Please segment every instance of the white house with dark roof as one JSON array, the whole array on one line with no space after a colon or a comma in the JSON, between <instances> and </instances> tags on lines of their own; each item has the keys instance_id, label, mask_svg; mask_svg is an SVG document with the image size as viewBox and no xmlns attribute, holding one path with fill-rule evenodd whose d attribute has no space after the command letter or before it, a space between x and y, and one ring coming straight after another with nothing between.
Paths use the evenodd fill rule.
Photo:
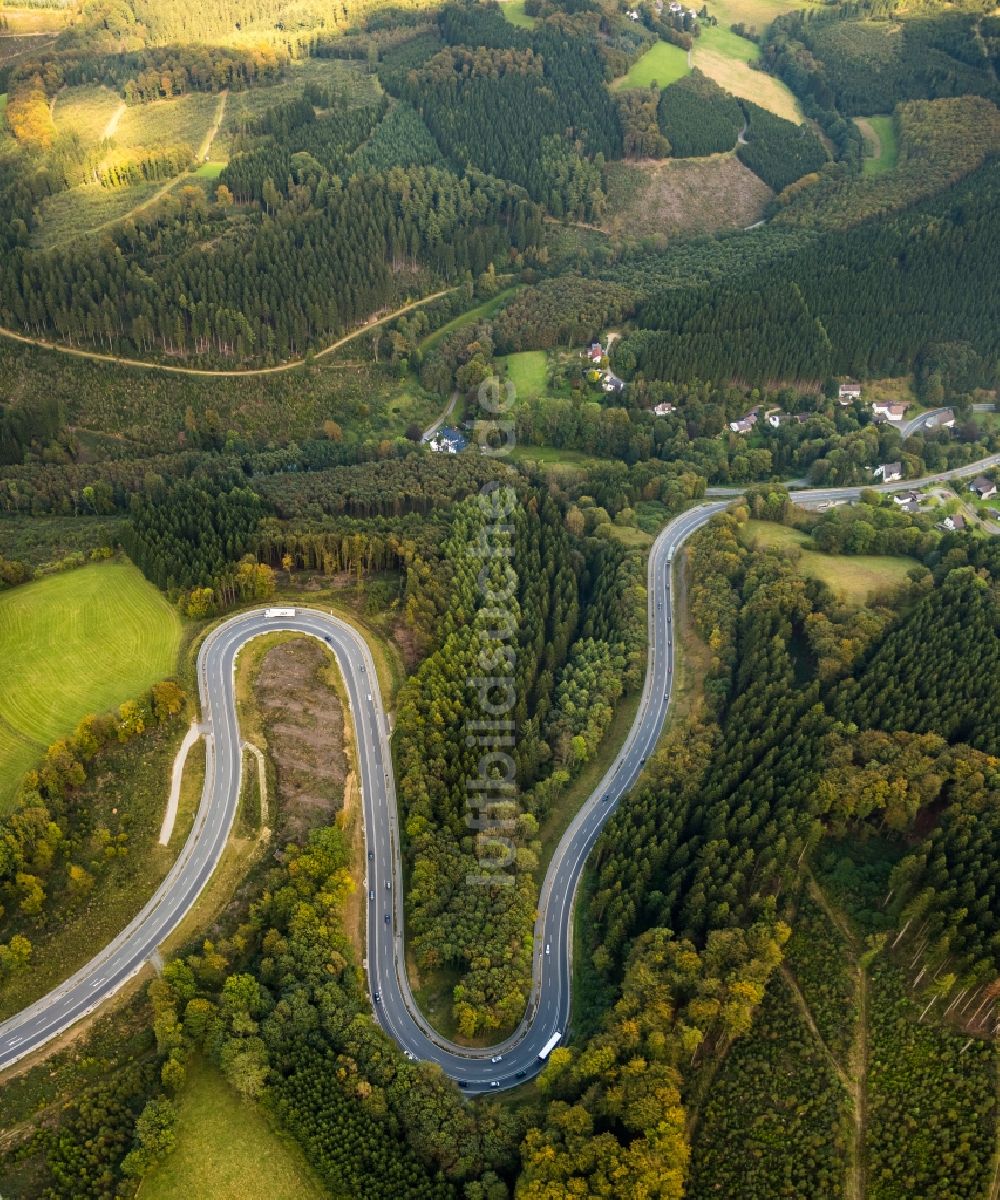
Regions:
<instances>
[{"instance_id":1,"label":"white house with dark roof","mask_svg":"<svg viewBox=\"0 0 1000 1200\"><path fill-rule=\"evenodd\" d=\"M877 417L881 416L892 422L902 422L905 416L906 410L906 405L897 403L883 402L874 402L872 405L872 412Z\"/></svg>"},{"instance_id":2,"label":"white house with dark roof","mask_svg":"<svg viewBox=\"0 0 1000 1200\"><path fill-rule=\"evenodd\" d=\"M884 483L891 483L902 479L902 463L897 461L892 463L882 464L873 469L873 473L876 478L880 478Z\"/></svg>"}]
</instances>

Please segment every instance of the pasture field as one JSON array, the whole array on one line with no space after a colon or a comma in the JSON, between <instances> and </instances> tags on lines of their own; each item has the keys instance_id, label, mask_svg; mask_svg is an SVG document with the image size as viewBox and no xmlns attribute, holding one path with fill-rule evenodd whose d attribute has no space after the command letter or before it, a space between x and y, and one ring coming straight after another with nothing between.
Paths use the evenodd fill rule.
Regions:
<instances>
[{"instance_id":1,"label":"pasture field","mask_svg":"<svg viewBox=\"0 0 1000 1200\"><path fill-rule=\"evenodd\" d=\"M746 537L757 545L782 548L797 547L800 551L799 570L804 575L821 580L849 603L862 606L876 594L906 582L908 570L917 565L916 559L904 556L866 555L841 555L825 554L809 548L811 543L807 535L801 531L775 523L750 520L746 527Z\"/></svg>"},{"instance_id":2,"label":"pasture field","mask_svg":"<svg viewBox=\"0 0 1000 1200\"><path fill-rule=\"evenodd\" d=\"M750 27L755 26L760 31L778 16L790 11L820 6L809 1L803 2L799 0L718 0L710 6L710 12L718 18L719 27L728 31L731 24L741 22Z\"/></svg>"},{"instance_id":3,"label":"pasture field","mask_svg":"<svg viewBox=\"0 0 1000 1200\"><path fill-rule=\"evenodd\" d=\"M8 93L5 92L0 95L0 122L3 121L8 100Z\"/></svg>"},{"instance_id":4,"label":"pasture field","mask_svg":"<svg viewBox=\"0 0 1000 1200\"><path fill-rule=\"evenodd\" d=\"M211 160L201 163L192 173L192 179L211 182L217 181L223 169L227 165L225 161L217 160Z\"/></svg>"},{"instance_id":5,"label":"pasture field","mask_svg":"<svg viewBox=\"0 0 1000 1200\"><path fill-rule=\"evenodd\" d=\"M615 89L644 88L655 82L661 89L688 74L690 70L687 53L679 47L665 42L658 42L632 65L628 73L616 80L613 86Z\"/></svg>"},{"instance_id":6,"label":"pasture field","mask_svg":"<svg viewBox=\"0 0 1000 1200\"><path fill-rule=\"evenodd\" d=\"M49 744L71 732L85 714L105 711L136 695L175 671L180 640L180 621L175 611L133 565L122 560L91 564L0 593L0 655L6 667L0 679L0 813L10 805L20 779Z\"/></svg>"},{"instance_id":7,"label":"pasture field","mask_svg":"<svg viewBox=\"0 0 1000 1200\"><path fill-rule=\"evenodd\" d=\"M512 24L519 27L533 29L537 23L537 19L525 13L525 0L503 0L501 6L505 17Z\"/></svg>"},{"instance_id":8,"label":"pasture field","mask_svg":"<svg viewBox=\"0 0 1000 1200\"><path fill-rule=\"evenodd\" d=\"M124 103L117 94L110 89L102 86L83 85L69 88L57 94L53 111L53 117L58 133L76 132L86 146L96 146L105 138L114 135L116 126L124 113Z\"/></svg>"},{"instance_id":9,"label":"pasture field","mask_svg":"<svg viewBox=\"0 0 1000 1200\"><path fill-rule=\"evenodd\" d=\"M895 119L890 114L866 118L857 118L855 122L861 132L865 142L866 150L862 165L864 175L877 175L893 170L897 164L899 150Z\"/></svg>"},{"instance_id":10,"label":"pasture field","mask_svg":"<svg viewBox=\"0 0 1000 1200\"><path fill-rule=\"evenodd\" d=\"M547 369L547 354L543 351L527 351L513 354L496 360L498 364L503 366L506 376L514 386L517 400L533 399L546 393L548 380Z\"/></svg>"},{"instance_id":11,"label":"pasture field","mask_svg":"<svg viewBox=\"0 0 1000 1200\"><path fill-rule=\"evenodd\" d=\"M577 451L546 445L542 446L521 444L514 447L509 457L520 463L531 464L538 468L575 468L592 469L606 465L613 460Z\"/></svg>"},{"instance_id":12,"label":"pasture field","mask_svg":"<svg viewBox=\"0 0 1000 1200\"><path fill-rule=\"evenodd\" d=\"M749 64L759 59L759 49L755 44L733 33L720 17L720 25L704 28L700 37L696 39L691 54L692 64L730 93L738 97L749 100L788 120L799 124L804 118L797 100L789 89L778 79L762 71L753 69Z\"/></svg>"},{"instance_id":13,"label":"pasture field","mask_svg":"<svg viewBox=\"0 0 1000 1200\"><path fill-rule=\"evenodd\" d=\"M274 1129L259 1106L241 1100L217 1069L197 1063L189 1068L187 1084L179 1097L175 1148L144 1180L138 1193L140 1200L187 1200L191 1196L211 1197L215 1200L237 1200L266 1195L269 1200L321 1200L326 1195L295 1141Z\"/></svg>"}]
</instances>

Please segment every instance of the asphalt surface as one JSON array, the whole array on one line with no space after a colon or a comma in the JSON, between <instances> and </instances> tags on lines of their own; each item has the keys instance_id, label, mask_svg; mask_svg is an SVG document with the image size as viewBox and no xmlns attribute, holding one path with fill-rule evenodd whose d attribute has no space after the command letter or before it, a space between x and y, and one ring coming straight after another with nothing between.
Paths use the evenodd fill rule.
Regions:
<instances>
[{"instance_id":1,"label":"asphalt surface","mask_svg":"<svg viewBox=\"0 0 1000 1200\"><path fill-rule=\"evenodd\" d=\"M648 570L648 667L639 709L626 741L600 785L579 810L556 849L543 882L536 925L532 992L527 1014L517 1031L504 1043L486 1050L469 1050L449 1043L429 1027L415 1005L406 979L397 809L387 722L372 658L361 633L335 616L315 609L296 609L293 615L269 615L270 609L240 614L214 629L202 644L198 664L202 719L208 732L205 788L191 832L176 862L146 907L100 954L53 991L0 1026L0 1071L44 1045L108 999L144 966L190 910L222 855L236 812L240 791L242 758L234 695L236 656L244 644L261 633L288 630L320 638L336 655L342 671L356 731L367 855L366 900L369 912L366 966L376 1019L410 1056L436 1063L471 1094L512 1087L540 1071L539 1051L554 1032L565 1036L570 1014L573 904L583 865L608 817L636 781L661 732L672 692L674 667L672 565L676 551L693 532L726 506L741 489L708 489L718 497L680 514L663 529L650 551ZM876 486L875 491L890 492L968 474L1000 464L999 454L965 467L916 480ZM863 488L810 489L795 494L797 502L813 506L857 498Z\"/></svg>"},{"instance_id":2,"label":"asphalt surface","mask_svg":"<svg viewBox=\"0 0 1000 1200\"><path fill-rule=\"evenodd\" d=\"M937 421L941 414L949 410L944 407L938 407L922 413L899 426L901 439L905 440L919 431L932 430L937 429ZM994 411L996 407L992 402L972 405L974 413L980 413Z\"/></svg>"}]
</instances>

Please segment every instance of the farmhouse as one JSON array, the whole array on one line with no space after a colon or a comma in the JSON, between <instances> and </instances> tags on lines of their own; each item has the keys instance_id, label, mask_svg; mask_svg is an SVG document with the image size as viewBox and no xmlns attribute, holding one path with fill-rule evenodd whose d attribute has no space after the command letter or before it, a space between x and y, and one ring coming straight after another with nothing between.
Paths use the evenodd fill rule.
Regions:
<instances>
[{"instance_id":1,"label":"farmhouse","mask_svg":"<svg viewBox=\"0 0 1000 1200\"><path fill-rule=\"evenodd\" d=\"M740 434L745 434L750 432L756 424L760 413L760 406L756 406L751 409L740 419L729 423L729 427L732 432Z\"/></svg>"},{"instance_id":2,"label":"farmhouse","mask_svg":"<svg viewBox=\"0 0 1000 1200\"><path fill-rule=\"evenodd\" d=\"M468 439L460 432L450 427L444 427L428 442L431 452L457 454L468 446Z\"/></svg>"},{"instance_id":3,"label":"farmhouse","mask_svg":"<svg viewBox=\"0 0 1000 1200\"><path fill-rule=\"evenodd\" d=\"M877 478L881 478L884 483L894 482L902 479L902 463L897 461L892 463L882 464L873 469L873 473Z\"/></svg>"},{"instance_id":4,"label":"farmhouse","mask_svg":"<svg viewBox=\"0 0 1000 1200\"><path fill-rule=\"evenodd\" d=\"M862 392L862 388L860 383L852 382L846 382L839 385L838 397L839 401L842 405L846 405L855 400L860 399Z\"/></svg>"},{"instance_id":5,"label":"farmhouse","mask_svg":"<svg viewBox=\"0 0 1000 1200\"><path fill-rule=\"evenodd\" d=\"M874 402L872 406L872 411L876 418L880 416L892 422L901 422L904 418L906 410L906 405L897 403L881 402Z\"/></svg>"},{"instance_id":6,"label":"farmhouse","mask_svg":"<svg viewBox=\"0 0 1000 1200\"><path fill-rule=\"evenodd\" d=\"M997 484L984 476L978 476L970 486L968 490L975 493L979 499L989 499L993 497L997 494Z\"/></svg>"},{"instance_id":7,"label":"farmhouse","mask_svg":"<svg viewBox=\"0 0 1000 1200\"><path fill-rule=\"evenodd\" d=\"M919 506L920 496L916 491L898 492L893 497L894 503L902 507L907 511L915 511L908 506Z\"/></svg>"}]
</instances>

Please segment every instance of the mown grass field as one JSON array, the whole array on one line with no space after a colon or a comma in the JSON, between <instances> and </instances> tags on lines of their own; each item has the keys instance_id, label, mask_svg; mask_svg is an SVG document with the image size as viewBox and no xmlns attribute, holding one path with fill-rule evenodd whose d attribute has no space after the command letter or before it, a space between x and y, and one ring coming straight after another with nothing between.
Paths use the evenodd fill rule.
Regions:
<instances>
[{"instance_id":1,"label":"mown grass field","mask_svg":"<svg viewBox=\"0 0 1000 1200\"><path fill-rule=\"evenodd\" d=\"M798 124L804 119L797 100L792 93L780 80L762 71L753 69L749 64L758 60L760 51L756 44L733 33L720 16L719 26L704 28L700 37L696 39L692 51L692 64L733 95L752 101L782 117ZM735 17L733 21L747 18ZM760 25L765 23L756 17Z\"/></svg>"},{"instance_id":2,"label":"mown grass field","mask_svg":"<svg viewBox=\"0 0 1000 1200\"><path fill-rule=\"evenodd\" d=\"M547 354L543 351L525 351L497 359L497 364L502 366L507 378L514 386L516 400L520 401L537 397L543 395L547 388Z\"/></svg>"},{"instance_id":3,"label":"mown grass field","mask_svg":"<svg viewBox=\"0 0 1000 1200\"><path fill-rule=\"evenodd\" d=\"M719 0L710 7L710 12L718 18L719 26L728 30L731 24L741 22L749 26L755 26L760 31L778 16L789 11L820 6L808 2L804 3L800 0Z\"/></svg>"},{"instance_id":4,"label":"mown grass field","mask_svg":"<svg viewBox=\"0 0 1000 1200\"><path fill-rule=\"evenodd\" d=\"M568 449L551 446L518 445L511 452L510 458L522 463L532 463L539 467L560 467L588 469L605 465L612 460Z\"/></svg>"},{"instance_id":5,"label":"mown grass field","mask_svg":"<svg viewBox=\"0 0 1000 1200\"><path fill-rule=\"evenodd\" d=\"M534 28L537 23L537 19L525 13L525 0L503 0L501 5L504 15L511 24L524 28Z\"/></svg>"},{"instance_id":6,"label":"mown grass field","mask_svg":"<svg viewBox=\"0 0 1000 1200\"><path fill-rule=\"evenodd\" d=\"M890 114L857 119L856 123L865 141L866 151L862 166L864 175L878 175L890 171L896 166L898 159L898 141L895 120Z\"/></svg>"},{"instance_id":7,"label":"mown grass field","mask_svg":"<svg viewBox=\"0 0 1000 1200\"><path fill-rule=\"evenodd\" d=\"M175 611L137 569L126 561L92 564L0 593L0 656L5 668L0 680L0 813L9 806L20 778L50 743L71 732L84 714L106 711L175 671L180 640L180 621Z\"/></svg>"},{"instance_id":8,"label":"mown grass field","mask_svg":"<svg viewBox=\"0 0 1000 1200\"><path fill-rule=\"evenodd\" d=\"M906 582L908 571L919 563L914 559L904 556L855 555L835 555L822 553L810 548L810 538L801 531L771 522L749 521L746 527L746 537L757 545L782 548L797 547L800 551L799 570L804 575L821 580L850 604L863 605L876 594Z\"/></svg>"},{"instance_id":9,"label":"mown grass field","mask_svg":"<svg viewBox=\"0 0 1000 1200\"><path fill-rule=\"evenodd\" d=\"M141 1200L188 1200L192 1197L210 1197L215 1200L321 1200L327 1193L313 1174L301 1150L292 1139L274 1129L262 1111L253 1104L242 1102L218 1071L205 1065L196 1065L190 1068L188 1081L179 1099L175 1150L144 1179L138 1194Z\"/></svg>"},{"instance_id":10,"label":"mown grass field","mask_svg":"<svg viewBox=\"0 0 1000 1200\"><path fill-rule=\"evenodd\" d=\"M212 182L217 181L227 163L220 160L210 160L201 164L193 171L192 176L194 179Z\"/></svg>"},{"instance_id":11,"label":"mown grass field","mask_svg":"<svg viewBox=\"0 0 1000 1200\"><path fill-rule=\"evenodd\" d=\"M614 88L621 89L647 87L654 82L661 88L665 87L689 73L690 69L686 52L679 47L665 42L658 42L632 65L628 73L614 82Z\"/></svg>"}]
</instances>

